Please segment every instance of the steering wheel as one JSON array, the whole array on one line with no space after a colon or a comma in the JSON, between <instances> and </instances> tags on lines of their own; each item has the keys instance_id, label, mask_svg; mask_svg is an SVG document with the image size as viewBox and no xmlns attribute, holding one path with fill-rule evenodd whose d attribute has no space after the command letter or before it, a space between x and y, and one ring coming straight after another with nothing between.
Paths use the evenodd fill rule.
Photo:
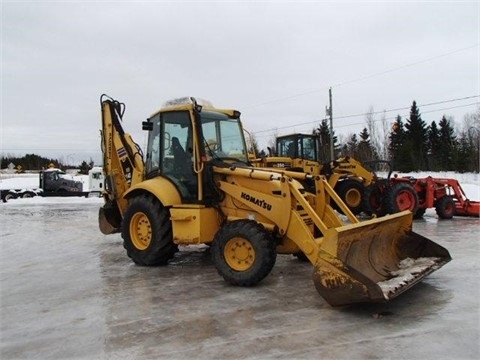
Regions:
<instances>
[{"instance_id":1,"label":"steering wheel","mask_svg":"<svg viewBox=\"0 0 480 360\"><path fill-rule=\"evenodd\" d=\"M217 151L220 149L220 145L219 144L216 140L212 139L208 139L206 143L206 148L207 152L208 150L216 152Z\"/></svg>"}]
</instances>

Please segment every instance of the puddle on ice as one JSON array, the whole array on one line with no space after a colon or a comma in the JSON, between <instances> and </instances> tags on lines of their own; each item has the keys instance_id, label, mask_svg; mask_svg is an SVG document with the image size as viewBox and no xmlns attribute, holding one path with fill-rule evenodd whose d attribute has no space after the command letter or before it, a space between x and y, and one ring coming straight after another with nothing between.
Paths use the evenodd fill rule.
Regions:
<instances>
[{"instance_id":1,"label":"puddle on ice","mask_svg":"<svg viewBox=\"0 0 480 360\"><path fill-rule=\"evenodd\" d=\"M438 269L438 263L441 262L441 258L433 257L422 257L416 259L410 258L406 258L401 261L398 266L398 270L390 272L392 278L378 283L383 293L386 300L388 300L390 295L395 293L400 288L410 283L420 275L431 269Z\"/></svg>"}]
</instances>

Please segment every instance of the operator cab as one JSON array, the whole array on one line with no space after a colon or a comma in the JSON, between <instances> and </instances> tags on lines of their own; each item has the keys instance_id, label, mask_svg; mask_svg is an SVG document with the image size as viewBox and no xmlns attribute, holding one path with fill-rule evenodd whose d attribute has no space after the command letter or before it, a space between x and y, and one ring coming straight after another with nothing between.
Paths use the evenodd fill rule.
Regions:
<instances>
[{"instance_id":1,"label":"operator cab","mask_svg":"<svg viewBox=\"0 0 480 360\"><path fill-rule=\"evenodd\" d=\"M197 104L195 100L188 99L190 103L180 105L177 100L172 107L171 103L149 118L144 129L149 130L146 161L146 170L147 178L152 178L160 175L166 177L177 187L185 202L204 203L208 196L208 179L211 184L211 176L208 177L205 170L213 164L218 165L224 163L248 163L248 156L241 123L239 118L240 112L234 111L218 110L209 105L204 107Z\"/></svg>"},{"instance_id":2,"label":"operator cab","mask_svg":"<svg viewBox=\"0 0 480 360\"><path fill-rule=\"evenodd\" d=\"M305 134L294 134L278 137L276 142L277 150L277 156L282 157L288 157L294 159L301 159L314 161L318 161L317 146L317 141L315 135Z\"/></svg>"}]
</instances>

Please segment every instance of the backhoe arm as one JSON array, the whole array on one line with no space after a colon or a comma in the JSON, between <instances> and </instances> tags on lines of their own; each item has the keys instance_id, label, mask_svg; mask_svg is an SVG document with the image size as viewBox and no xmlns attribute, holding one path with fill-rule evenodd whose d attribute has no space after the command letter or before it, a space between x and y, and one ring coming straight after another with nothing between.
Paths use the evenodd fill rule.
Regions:
<instances>
[{"instance_id":1,"label":"backhoe arm","mask_svg":"<svg viewBox=\"0 0 480 360\"><path fill-rule=\"evenodd\" d=\"M121 122L125 108L124 104L114 100L103 94L101 98L102 120L101 141L103 157L103 169L105 176L105 186L103 194L105 205L100 209L99 222L101 231L106 234L114 233L119 231L121 219L127 207L127 200L123 198L123 194L133 185L143 180L144 174L144 166L142 153L140 148L133 140L129 134L124 132Z\"/></svg>"}]
</instances>

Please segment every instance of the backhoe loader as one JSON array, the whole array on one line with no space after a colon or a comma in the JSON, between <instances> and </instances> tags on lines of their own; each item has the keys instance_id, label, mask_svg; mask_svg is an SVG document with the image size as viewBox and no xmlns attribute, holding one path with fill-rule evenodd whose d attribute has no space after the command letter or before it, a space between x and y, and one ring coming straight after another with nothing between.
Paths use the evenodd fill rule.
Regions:
<instances>
[{"instance_id":1,"label":"backhoe loader","mask_svg":"<svg viewBox=\"0 0 480 360\"><path fill-rule=\"evenodd\" d=\"M254 166L304 172L313 175L323 174L331 186L350 210L356 215L363 212L369 215L381 216L406 210L410 210L415 214L418 208L418 196L409 178L396 176L391 178L391 163L383 160L376 160L363 163L349 156L341 157L327 163L321 163L319 153L318 137L313 134L294 133L289 135L277 136L276 141L276 149L269 148L269 156L260 159L256 159L252 162ZM379 178L374 171L370 170L367 165L372 166L376 164L387 165L389 172L387 178ZM332 205L337 211L343 212L333 201ZM304 186L308 188L312 182L306 181Z\"/></svg>"},{"instance_id":2,"label":"backhoe loader","mask_svg":"<svg viewBox=\"0 0 480 360\"><path fill-rule=\"evenodd\" d=\"M254 286L267 276L273 268L278 254L304 254L313 265L313 281L320 295L333 306L367 302L382 302L390 300L451 260L449 253L445 248L412 231L412 214L408 211L360 222L348 209L322 175L312 176L305 173L257 168L250 165L239 111L218 109L208 103L186 98L169 101L141 125L149 134L144 158L141 149L123 129L121 124L126 105L102 94L102 151L106 178L103 195L105 204L99 210L99 228L105 234L121 232L127 254L137 265L166 265L181 245L209 244L213 265L226 282L239 286ZM310 176L315 185L313 193L304 189L301 180ZM346 217L343 221L330 206L330 198L342 209Z\"/></svg>"}]
</instances>

